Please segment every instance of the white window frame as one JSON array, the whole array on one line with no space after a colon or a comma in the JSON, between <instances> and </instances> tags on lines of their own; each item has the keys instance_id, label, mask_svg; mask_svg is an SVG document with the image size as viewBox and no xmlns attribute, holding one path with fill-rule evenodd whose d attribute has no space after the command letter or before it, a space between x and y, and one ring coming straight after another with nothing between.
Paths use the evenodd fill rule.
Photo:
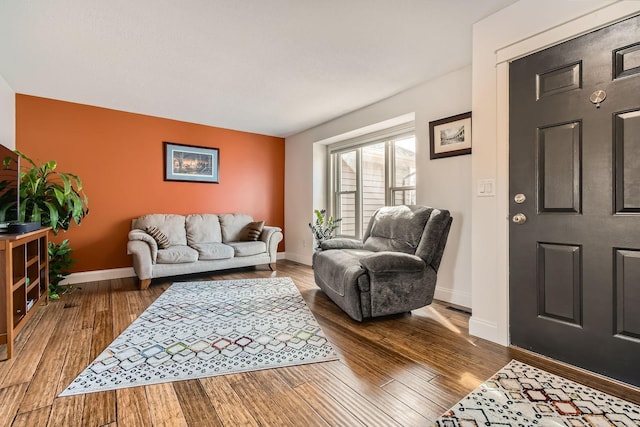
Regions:
<instances>
[{"instance_id":1,"label":"white window frame","mask_svg":"<svg viewBox=\"0 0 640 427\"><path fill-rule=\"evenodd\" d=\"M392 182L395 176L395 141L411 136L415 137L415 122L409 122L394 127L329 145L327 149L329 159L327 176L329 181L328 190L329 211L334 218L338 218L340 195L345 194L355 194L355 235L337 234L341 237L361 238L367 224L362 216L363 193L362 182L362 159L361 148L376 144L385 143L385 205L389 206L394 203L394 192L399 191L416 190L416 186L391 186ZM356 156L356 191L337 191L337 186L340 181L340 170L336 155L355 150Z\"/></svg>"}]
</instances>

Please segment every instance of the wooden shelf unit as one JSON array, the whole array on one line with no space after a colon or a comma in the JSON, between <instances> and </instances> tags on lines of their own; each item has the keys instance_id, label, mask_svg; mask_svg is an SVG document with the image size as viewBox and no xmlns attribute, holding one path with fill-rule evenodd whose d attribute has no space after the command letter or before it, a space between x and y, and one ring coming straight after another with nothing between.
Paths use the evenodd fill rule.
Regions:
<instances>
[{"instance_id":1,"label":"wooden shelf unit","mask_svg":"<svg viewBox=\"0 0 640 427\"><path fill-rule=\"evenodd\" d=\"M0 303L0 344L7 344L7 360L13 357L13 340L33 315L40 302L48 303L48 239L50 227L22 234L14 234L0 235L0 294L5 296L4 303Z\"/></svg>"}]
</instances>

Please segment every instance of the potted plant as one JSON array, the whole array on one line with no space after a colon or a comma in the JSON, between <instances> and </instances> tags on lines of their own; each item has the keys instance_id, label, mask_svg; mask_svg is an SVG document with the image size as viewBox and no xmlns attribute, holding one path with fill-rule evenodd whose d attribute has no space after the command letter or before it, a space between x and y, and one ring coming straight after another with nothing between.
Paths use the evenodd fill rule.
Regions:
<instances>
[{"instance_id":1,"label":"potted plant","mask_svg":"<svg viewBox=\"0 0 640 427\"><path fill-rule=\"evenodd\" d=\"M338 228L338 224L342 219L334 219L332 215L327 218L327 213L326 209L320 210L316 209L314 210L315 220L313 223L308 223L309 227L312 231L316 244L316 250L320 249L321 243L325 240L333 238L335 230Z\"/></svg>"},{"instance_id":2,"label":"potted plant","mask_svg":"<svg viewBox=\"0 0 640 427\"><path fill-rule=\"evenodd\" d=\"M44 226L51 226L55 235L60 230L66 231L73 223L80 224L83 218L89 213L88 206L88 199L83 190L82 183L79 177L73 174L56 171L57 163L51 160L39 166L31 159L16 149L16 153L29 165L22 164L20 176L20 208L18 214L19 221L39 222ZM68 240L64 240L60 245L49 241L49 283L50 297L56 300L64 289L58 284L68 274L68 270L74 261L70 257L72 250L68 245Z\"/></svg>"},{"instance_id":3,"label":"potted plant","mask_svg":"<svg viewBox=\"0 0 640 427\"><path fill-rule=\"evenodd\" d=\"M69 240L65 239L59 245L49 241L48 247L49 267L49 284L50 298L58 299L60 294L64 292L70 288L68 287L64 290L60 283L69 273L69 269L75 262L75 260L71 258L72 249L68 246Z\"/></svg>"}]
</instances>

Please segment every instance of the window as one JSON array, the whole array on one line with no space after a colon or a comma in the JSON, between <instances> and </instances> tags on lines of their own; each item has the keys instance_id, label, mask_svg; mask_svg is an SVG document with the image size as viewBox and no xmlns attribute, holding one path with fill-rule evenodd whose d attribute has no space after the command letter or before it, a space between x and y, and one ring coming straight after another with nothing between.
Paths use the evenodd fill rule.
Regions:
<instances>
[{"instance_id":1,"label":"window","mask_svg":"<svg viewBox=\"0 0 640 427\"><path fill-rule=\"evenodd\" d=\"M387 205L416 204L416 169L415 136L413 130L409 132L405 130L401 134L371 140L358 144L338 144L329 148L331 155L331 171L332 213L334 217L342 219L337 234L341 236L361 238L370 218L377 208Z\"/></svg>"},{"instance_id":2,"label":"window","mask_svg":"<svg viewBox=\"0 0 640 427\"><path fill-rule=\"evenodd\" d=\"M416 204L416 164L415 139L412 135L411 137L394 141L393 148L393 160L392 164L393 170L393 181L390 190L393 205L403 205Z\"/></svg>"}]
</instances>

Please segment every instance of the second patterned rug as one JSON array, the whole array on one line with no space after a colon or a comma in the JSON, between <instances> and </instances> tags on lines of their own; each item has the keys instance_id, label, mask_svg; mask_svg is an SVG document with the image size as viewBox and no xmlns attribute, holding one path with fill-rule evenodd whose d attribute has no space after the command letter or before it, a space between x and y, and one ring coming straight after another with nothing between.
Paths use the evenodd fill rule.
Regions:
<instances>
[{"instance_id":1,"label":"second patterned rug","mask_svg":"<svg viewBox=\"0 0 640 427\"><path fill-rule=\"evenodd\" d=\"M511 362L482 384L437 420L435 426L444 427L497 426L506 427L542 426L593 427L628 427L640 425L640 406L558 376L518 361L512 360Z\"/></svg>"}]
</instances>

